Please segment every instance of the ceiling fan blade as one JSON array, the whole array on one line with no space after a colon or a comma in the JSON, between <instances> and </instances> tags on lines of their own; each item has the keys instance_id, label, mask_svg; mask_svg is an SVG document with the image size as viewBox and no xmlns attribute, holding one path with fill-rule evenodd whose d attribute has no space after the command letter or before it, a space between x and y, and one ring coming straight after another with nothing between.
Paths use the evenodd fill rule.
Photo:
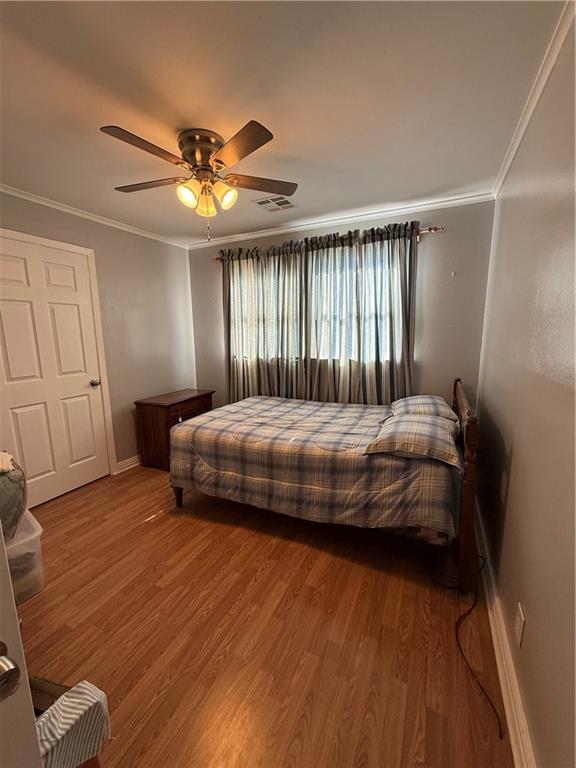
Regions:
<instances>
[{"instance_id":1,"label":"ceiling fan blade","mask_svg":"<svg viewBox=\"0 0 576 768\"><path fill-rule=\"evenodd\" d=\"M226 167L232 166L268 142L273 138L273 134L266 128L256 121L250 121L242 128L210 158L210 162L218 161Z\"/></svg>"},{"instance_id":2,"label":"ceiling fan blade","mask_svg":"<svg viewBox=\"0 0 576 768\"><path fill-rule=\"evenodd\" d=\"M166 161L183 168L188 168L188 164L181 158L133 134L118 126L111 125L99 128L102 132L147 152Z\"/></svg>"},{"instance_id":3,"label":"ceiling fan blade","mask_svg":"<svg viewBox=\"0 0 576 768\"><path fill-rule=\"evenodd\" d=\"M232 186L277 194L277 195L290 196L296 191L298 184L296 183L239 174L228 174L221 179Z\"/></svg>"},{"instance_id":4,"label":"ceiling fan blade","mask_svg":"<svg viewBox=\"0 0 576 768\"><path fill-rule=\"evenodd\" d=\"M116 191L127 192L133 192L165 186L182 183L188 180L184 177L173 177L171 178L162 179L116 187Z\"/></svg>"}]
</instances>

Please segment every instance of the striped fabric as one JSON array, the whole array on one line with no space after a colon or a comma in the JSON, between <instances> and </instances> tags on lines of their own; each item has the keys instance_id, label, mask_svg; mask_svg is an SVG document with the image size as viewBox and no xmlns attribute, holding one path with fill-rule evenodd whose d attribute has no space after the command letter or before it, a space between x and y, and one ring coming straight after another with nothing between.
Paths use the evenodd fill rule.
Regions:
<instances>
[{"instance_id":1,"label":"striped fabric","mask_svg":"<svg viewBox=\"0 0 576 768\"><path fill-rule=\"evenodd\" d=\"M424 458L434 459L462 470L461 458L455 443L458 428L457 424L443 417L425 415L405 414L391 417L384 422L377 437L366 448L365 453L370 454L382 453L409 458Z\"/></svg>"},{"instance_id":2,"label":"striped fabric","mask_svg":"<svg viewBox=\"0 0 576 768\"><path fill-rule=\"evenodd\" d=\"M98 754L102 744L110 735L110 730L106 696L102 691L87 681L82 681L59 697L36 721L36 729L44 768L75 768Z\"/></svg>"},{"instance_id":3,"label":"striped fabric","mask_svg":"<svg viewBox=\"0 0 576 768\"><path fill-rule=\"evenodd\" d=\"M412 534L444 543L454 537L453 502L457 475L452 468L433 460L411 460L395 456L364 456L365 448L379 433L381 419L392 414L388 406L325 403L269 397L252 397L202 415L174 427L171 432L171 480L173 487L194 488L201 492L289 515L321 522L348 524L363 527L410 528Z\"/></svg>"},{"instance_id":4,"label":"striped fabric","mask_svg":"<svg viewBox=\"0 0 576 768\"><path fill-rule=\"evenodd\" d=\"M433 395L427 395L423 396L414 396L402 398L393 402L391 406L394 415L415 414L434 416L438 416L458 422L458 416L448 405L442 397Z\"/></svg>"}]
</instances>

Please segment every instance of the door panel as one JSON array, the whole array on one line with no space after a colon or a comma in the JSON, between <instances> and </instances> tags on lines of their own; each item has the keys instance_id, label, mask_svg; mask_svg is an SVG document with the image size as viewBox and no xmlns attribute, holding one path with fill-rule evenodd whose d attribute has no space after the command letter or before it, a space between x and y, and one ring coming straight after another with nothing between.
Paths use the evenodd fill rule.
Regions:
<instances>
[{"instance_id":1,"label":"door panel","mask_svg":"<svg viewBox=\"0 0 576 768\"><path fill-rule=\"evenodd\" d=\"M57 369L60 376L87 372L85 355L79 308L78 304L50 303L51 321L54 347L56 351Z\"/></svg>"},{"instance_id":2,"label":"door panel","mask_svg":"<svg viewBox=\"0 0 576 768\"><path fill-rule=\"evenodd\" d=\"M81 395L76 397L64 399L62 402L64 410L67 436L70 453L70 465L82 461L94 458L96 453L96 444L89 395Z\"/></svg>"},{"instance_id":3,"label":"door panel","mask_svg":"<svg viewBox=\"0 0 576 768\"><path fill-rule=\"evenodd\" d=\"M74 265L63 264L48 262L44 262L45 286L49 288L63 289L68 290L77 291L76 271Z\"/></svg>"},{"instance_id":4,"label":"door panel","mask_svg":"<svg viewBox=\"0 0 576 768\"><path fill-rule=\"evenodd\" d=\"M56 461L53 449L46 402L11 408L18 457L25 468L28 481L34 480L56 471Z\"/></svg>"},{"instance_id":5,"label":"door panel","mask_svg":"<svg viewBox=\"0 0 576 768\"><path fill-rule=\"evenodd\" d=\"M27 267L25 259L21 257L2 254L0 257L0 284L10 285L29 286L29 280Z\"/></svg>"},{"instance_id":6,"label":"door panel","mask_svg":"<svg viewBox=\"0 0 576 768\"><path fill-rule=\"evenodd\" d=\"M5 363L6 381L13 381L25 379L37 379L42 378L36 326L33 311L32 301L4 300L0 302L0 318L2 334L2 350Z\"/></svg>"},{"instance_id":7,"label":"door panel","mask_svg":"<svg viewBox=\"0 0 576 768\"><path fill-rule=\"evenodd\" d=\"M0 406L2 448L10 451L25 470L29 482L28 495L30 507L109 473L102 389L90 387L90 379L101 379L87 252L68 251L57 244L29 242L19 238L18 234L0 230L0 360L2 364Z\"/></svg>"}]
</instances>

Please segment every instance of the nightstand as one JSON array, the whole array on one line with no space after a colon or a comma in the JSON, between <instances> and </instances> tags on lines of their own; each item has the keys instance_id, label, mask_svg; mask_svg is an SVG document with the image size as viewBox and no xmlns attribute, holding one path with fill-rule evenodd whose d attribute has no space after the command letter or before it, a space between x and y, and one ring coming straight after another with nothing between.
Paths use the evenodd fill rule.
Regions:
<instances>
[{"instance_id":1,"label":"nightstand","mask_svg":"<svg viewBox=\"0 0 576 768\"><path fill-rule=\"evenodd\" d=\"M142 465L168 470L170 466L170 429L178 423L211 410L213 390L182 389L174 392L135 401L137 421L138 444Z\"/></svg>"}]
</instances>

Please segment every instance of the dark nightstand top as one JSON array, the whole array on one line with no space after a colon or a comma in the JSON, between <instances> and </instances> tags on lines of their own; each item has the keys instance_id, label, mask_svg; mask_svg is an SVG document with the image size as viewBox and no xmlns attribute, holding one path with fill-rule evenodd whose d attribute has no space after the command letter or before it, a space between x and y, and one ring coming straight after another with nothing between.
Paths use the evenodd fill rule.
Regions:
<instances>
[{"instance_id":1,"label":"dark nightstand top","mask_svg":"<svg viewBox=\"0 0 576 768\"><path fill-rule=\"evenodd\" d=\"M136 405L145 405L168 406L177 404L183 401L214 394L215 390L187 389L183 389L172 392L135 401Z\"/></svg>"}]
</instances>

